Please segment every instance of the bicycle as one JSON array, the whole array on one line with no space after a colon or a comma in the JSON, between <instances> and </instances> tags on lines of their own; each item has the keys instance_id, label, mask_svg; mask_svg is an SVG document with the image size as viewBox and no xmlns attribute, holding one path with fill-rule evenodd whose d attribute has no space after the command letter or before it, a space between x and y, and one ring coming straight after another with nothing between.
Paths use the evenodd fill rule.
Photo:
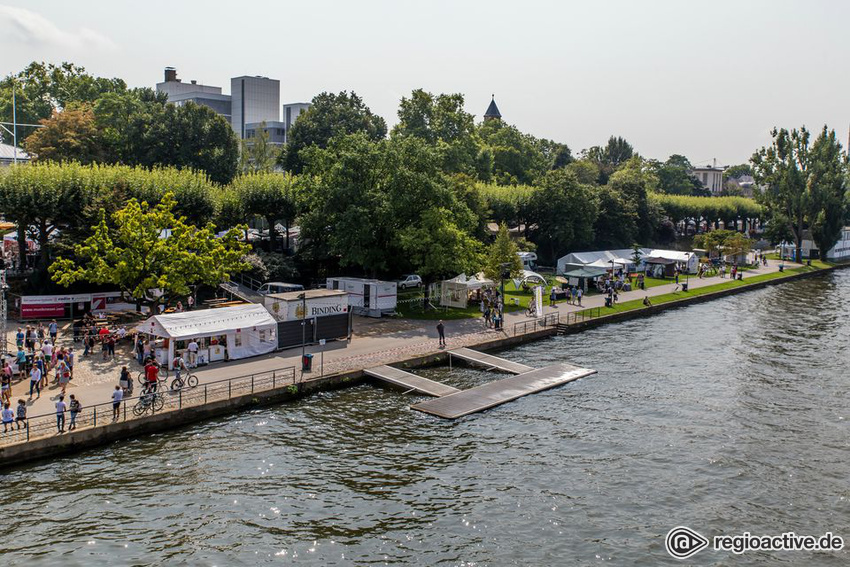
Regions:
<instances>
[{"instance_id":1,"label":"bicycle","mask_svg":"<svg viewBox=\"0 0 850 567\"><path fill-rule=\"evenodd\" d=\"M188 385L189 388L194 388L198 386L199 381L197 376L186 371L185 373L179 372L171 383L170 389L173 391L179 390Z\"/></svg>"},{"instance_id":2,"label":"bicycle","mask_svg":"<svg viewBox=\"0 0 850 567\"><path fill-rule=\"evenodd\" d=\"M157 377L158 384L163 387L165 387L167 383L169 372L166 367L160 366ZM147 382L147 378L144 369L138 373L137 378L138 383L142 386L146 386Z\"/></svg>"},{"instance_id":3,"label":"bicycle","mask_svg":"<svg viewBox=\"0 0 850 567\"><path fill-rule=\"evenodd\" d=\"M162 393L158 392L148 392L139 397L137 402L132 409L134 415L138 417L144 414L149 410L156 412L162 410L164 406L164 397Z\"/></svg>"}]
</instances>

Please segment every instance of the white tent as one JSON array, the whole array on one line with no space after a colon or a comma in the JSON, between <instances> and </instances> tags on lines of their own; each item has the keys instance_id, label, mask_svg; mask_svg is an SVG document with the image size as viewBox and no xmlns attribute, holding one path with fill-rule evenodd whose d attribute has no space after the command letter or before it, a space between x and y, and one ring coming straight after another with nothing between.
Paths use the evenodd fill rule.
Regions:
<instances>
[{"instance_id":1,"label":"white tent","mask_svg":"<svg viewBox=\"0 0 850 567\"><path fill-rule=\"evenodd\" d=\"M694 251L681 251L658 249L653 249L645 257L645 259L657 259L670 260L675 262L679 265L684 267L684 271L693 274L697 272L697 267L699 263L699 257Z\"/></svg>"},{"instance_id":2,"label":"white tent","mask_svg":"<svg viewBox=\"0 0 850 567\"><path fill-rule=\"evenodd\" d=\"M594 268L611 269L611 263L613 259L615 269L620 268L625 268L629 270L640 270L642 262L637 265L635 265L631 258L634 253L633 249L616 249L614 250L609 250L582 252L570 253L558 259L557 264L557 273L560 274L574 269L587 267ZM651 251L651 249L645 248L640 248L641 256L644 259Z\"/></svg>"},{"instance_id":3,"label":"white tent","mask_svg":"<svg viewBox=\"0 0 850 567\"><path fill-rule=\"evenodd\" d=\"M469 292L481 289L485 287L493 287L495 283L480 274L467 278L466 274L461 274L453 278L443 281L441 286L440 301L440 305L445 306L463 308L467 308L468 302Z\"/></svg>"},{"instance_id":4,"label":"white tent","mask_svg":"<svg viewBox=\"0 0 850 567\"><path fill-rule=\"evenodd\" d=\"M157 360L170 368L176 353L184 351L188 342L195 338L204 352L199 352L199 360L213 361L226 358L231 360L264 354L272 351L277 347L276 336L277 322L263 305L249 304L224 308L192 311L158 315L151 317L137 326L137 331L164 339L155 351Z\"/></svg>"}]
</instances>

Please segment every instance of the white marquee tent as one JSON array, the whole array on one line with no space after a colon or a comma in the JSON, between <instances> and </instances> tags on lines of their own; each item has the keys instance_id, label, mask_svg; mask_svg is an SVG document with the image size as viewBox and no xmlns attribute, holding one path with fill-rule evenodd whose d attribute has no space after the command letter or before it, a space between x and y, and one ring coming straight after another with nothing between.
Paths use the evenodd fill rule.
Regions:
<instances>
[{"instance_id":1,"label":"white marquee tent","mask_svg":"<svg viewBox=\"0 0 850 567\"><path fill-rule=\"evenodd\" d=\"M156 357L160 364L167 364L170 369L176 353L185 349L185 344L194 338L204 348L218 347L217 351L223 349L221 358L238 359L265 354L273 351L277 345L276 335L277 323L266 308L262 305L249 304L223 308L191 311L152 316L137 326L138 331L164 340L156 351ZM216 359L211 352L208 360L212 361Z\"/></svg>"},{"instance_id":2,"label":"white marquee tent","mask_svg":"<svg viewBox=\"0 0 850 567\"><path fill-rule=\"evenodd\" d=\"M443 281L441 286L440 301L440 305L445 306L462 308L466 308L468 304L469 292L478 290L487 287L492 287L496 284L481 274L467 278L466 274L461 274L453 278Z\"/></svg>"}]
</instances>

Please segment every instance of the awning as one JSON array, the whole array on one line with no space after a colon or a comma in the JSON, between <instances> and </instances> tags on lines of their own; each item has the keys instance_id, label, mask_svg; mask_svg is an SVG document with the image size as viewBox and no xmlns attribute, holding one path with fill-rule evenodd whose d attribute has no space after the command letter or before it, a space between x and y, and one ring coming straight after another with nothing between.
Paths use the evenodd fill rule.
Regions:
<instances>
[{"instance_id":1,"label":"awning","mask_svg":"<svg viewBox=\"0 0 850 567\"><path fill-rule=\"evenodd\" d=\"M579 268L565 272L563 275L566 277L579 278L593 278L602 276L608 273L604 270L588 267L583 268Z\"/></svg>"},{"instance_id":2,"label":"awning","mask_svg":"<svg viewBox=\"0 0 850 567\"><path fill-rule=\"evenodd\" d=\"M216 309L198 310L153 316L138 325L137 331L161 337L177 339L217 335L241 329L249 329L260 326L264 327L276 326L276 321L263 305L251 304Z\"/></svg>"}]
</instances>

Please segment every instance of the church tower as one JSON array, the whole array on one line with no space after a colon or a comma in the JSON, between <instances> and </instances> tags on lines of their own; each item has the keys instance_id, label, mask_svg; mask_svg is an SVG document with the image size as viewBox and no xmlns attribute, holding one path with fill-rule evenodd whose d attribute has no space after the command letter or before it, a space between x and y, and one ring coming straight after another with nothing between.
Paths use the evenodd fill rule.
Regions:
<instances>
[{"instance_id":1,"label":"church tower","mask_svg":"<svg viewBox=\"0 0 850 567\"><path fill-rule=\"evenodd\" d=\"M501 115L497 106L494 99L494 93L492 96L491 102L486 111L483 117L484 121L495 120L501 120L502 115Z\"/></svg>"}]
</instances>

